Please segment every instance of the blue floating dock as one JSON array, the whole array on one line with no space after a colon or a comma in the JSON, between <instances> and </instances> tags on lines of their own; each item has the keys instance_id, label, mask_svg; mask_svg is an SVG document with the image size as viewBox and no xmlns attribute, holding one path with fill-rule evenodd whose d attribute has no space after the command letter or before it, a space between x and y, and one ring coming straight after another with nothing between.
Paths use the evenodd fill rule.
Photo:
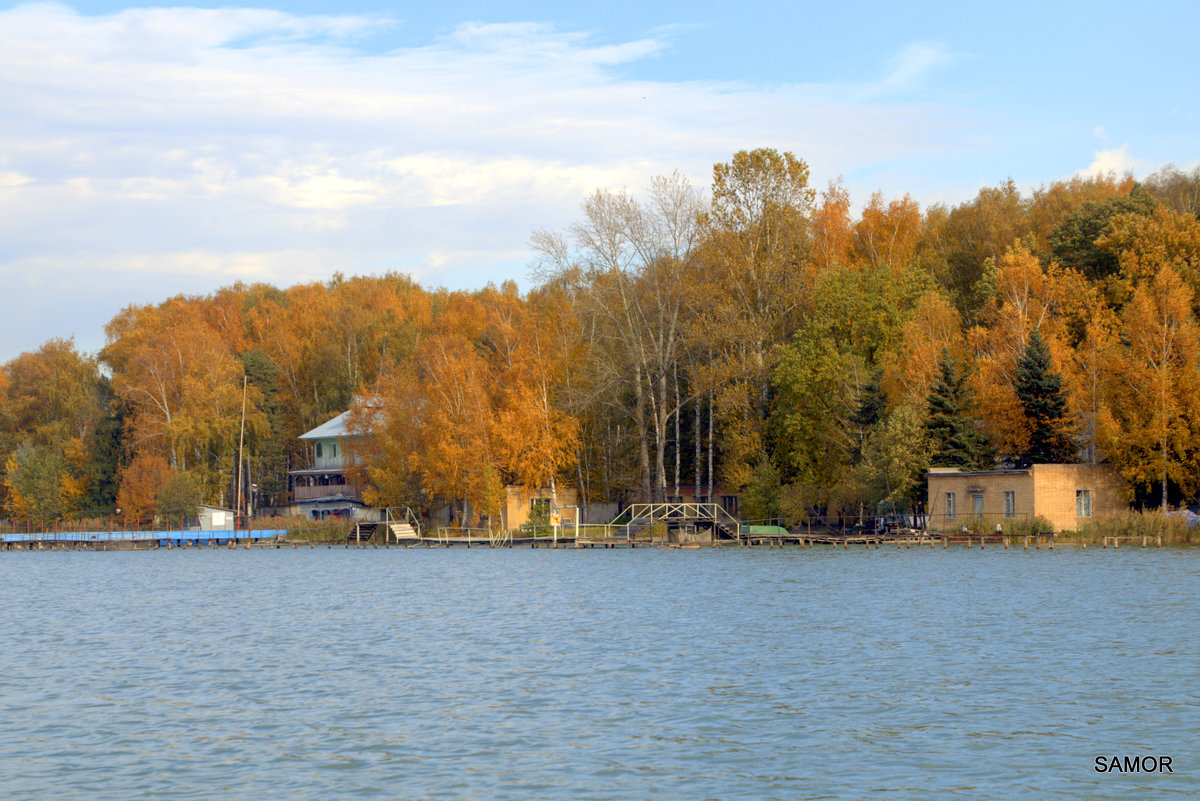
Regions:
<instances>
[{"instance_id":1,"label":"blue floating dock","mask_svg":"<svg viewBox=\"0 0 1200 801\"><path fill-rule=\"evenodd\" d=\"M260 529L234 532L230 530L214 531L179 530L157 531L101 531L79 532L69 531L47 532L16 532L0 533L0 543L70 543L75 544L113 542L131 542L156 543L162 547L226 545L234 541L258 541L286 536L287 530L269 529Z\"/></svg>"}]
</instances>

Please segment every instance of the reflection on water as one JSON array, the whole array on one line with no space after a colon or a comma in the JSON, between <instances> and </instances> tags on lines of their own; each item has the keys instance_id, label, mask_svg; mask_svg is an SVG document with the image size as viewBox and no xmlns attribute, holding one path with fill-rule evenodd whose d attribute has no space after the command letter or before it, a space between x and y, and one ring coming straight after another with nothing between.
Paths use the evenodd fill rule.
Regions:
<instances>
[{"instance_id":1,"label":"reflection on water","mask_svg":"<svg viewBox=\"0 0 1200 801\"><path fill-rule=\"evenodd\" d=\"M1199 638L1200 550L817 550L718 551L426 550L303 550L2 553L0 560L5 615L0 620L0 794L9 799L244 798L480 799L1185 798L1200 796ZM1097 774L1096 755L1173 754L1173 775Z\"/></svg>"}]
</instances>

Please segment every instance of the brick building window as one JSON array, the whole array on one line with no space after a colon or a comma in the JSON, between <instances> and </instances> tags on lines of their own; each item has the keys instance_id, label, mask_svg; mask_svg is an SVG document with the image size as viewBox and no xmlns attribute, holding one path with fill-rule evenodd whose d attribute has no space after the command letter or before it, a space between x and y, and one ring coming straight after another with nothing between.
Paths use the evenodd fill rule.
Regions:
<instances>
[{"instance_id":1,"label":"brick building window","mask_svg":"<svg viewBox=\"0 0 1200 801\"><path fill-rule=\"evenodd\" d=\"M1088 518L1092 517L1092 493L1090 489L1085 489L1076 491L1077 511L1077 517Z\"/></svg>"},{"instance_id":2,"label":"brick building window","mask_svg":"<svg viewBox=\"0 0 1200 801\"><path fill-rule=\"evenodd\" d=\"M1006 518L1010 518L1015 517L1015 491L1008 490L1010 491L1004 491L1004 514Z\"/></svg>"},{"instance_id":3,"label":"brick building window","mask_svg":"<svg viewBox=\"0 0 1200 801\"><path fill-rule=\"evenodd\" d=\"M947 492L945 501L946 515L946 520L956 520L956 500L954 492Z\"/></svg>"}]
</instances>

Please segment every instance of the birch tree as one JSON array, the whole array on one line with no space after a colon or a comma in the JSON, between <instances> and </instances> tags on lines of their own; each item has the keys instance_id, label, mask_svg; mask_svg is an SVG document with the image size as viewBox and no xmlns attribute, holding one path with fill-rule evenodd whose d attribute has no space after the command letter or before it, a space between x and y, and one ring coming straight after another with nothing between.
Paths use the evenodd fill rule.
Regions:
<instances>
[{"instance_id":1,"label":"birch tree","mask_svg":"<svg viewBox=\"0 0 1200 801\"><path fill-rule=\"evenodd\" d=\"M672 384L683 341L689 277L695 273L694 255L700 199L687 181L677 174L652 180L643 202L625 192L596 192L583 205L584 219L573 225L565 235L542 231L534 233L530 244L540 256L536 275L544 282L566 287L575 313L586 319L585 328L594 338L589 348L595 368L605 374L597 383L610 385L630 418L636 431L641 491L644 497L662 499L667 484L666 453L673 417L679 413Z\"/></svg>"},{"instance_id":2,"label":"birch tree","mask_svg":"<svg viewBox=\"0 0 1200 801\"><path fill-rule=\"evenodd\" d=\"M1200 458L1200 332L1191 311L1194 295L1171 264L1162 264L1154 277L1137 288L1125 309L1123 331L1127 344L1111 374L1109 393L1111 405L1100 418L1101 447L1132 485L1146 488L1158 484L1160 507L1167 508L1169 483L1175 483L1188 496L1197 489L1197 468Z\"/></svg>"}]
</instances>

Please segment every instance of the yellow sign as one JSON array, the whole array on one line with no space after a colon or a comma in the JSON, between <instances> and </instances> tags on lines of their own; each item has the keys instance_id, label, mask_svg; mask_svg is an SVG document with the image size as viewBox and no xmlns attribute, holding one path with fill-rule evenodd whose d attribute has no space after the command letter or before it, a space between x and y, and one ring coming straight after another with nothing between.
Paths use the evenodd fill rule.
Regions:
<instances>
[{"instance_id":1,"label":"yellow sign","mask_svg":"<svg viewBox=\"0 0 1200 801\"><path fill-rule=\"evenodd\" d=\"M552 513L550 517L550 524L557 527L561 525L561 515L558 513Z\"/></svg>"}]
</instances>

